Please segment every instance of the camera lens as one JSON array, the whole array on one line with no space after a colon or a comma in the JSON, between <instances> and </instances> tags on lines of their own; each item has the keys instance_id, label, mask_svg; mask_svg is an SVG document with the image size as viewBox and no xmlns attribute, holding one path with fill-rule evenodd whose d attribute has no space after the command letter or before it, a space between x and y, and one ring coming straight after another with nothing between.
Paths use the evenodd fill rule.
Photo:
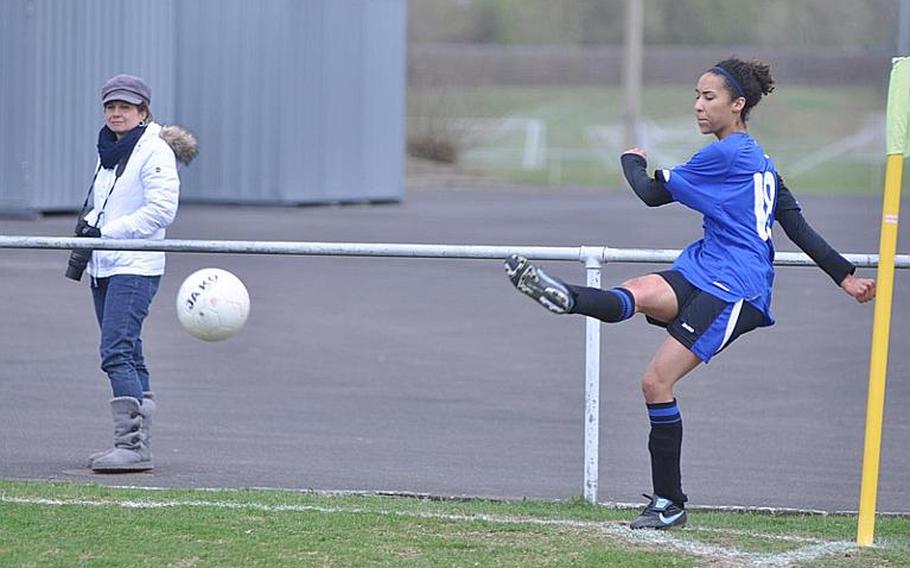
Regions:
<instances>
[{"instance_id":1,"label":"camera lens","mask_svg":"<svg viewBox=\"0 0 910 568\"><path fill-rule=\"evenodd\" d=\"M71 251L65 275L66 278L77 281L80 281L92 253L92 249L76 249Z\"/></svg>"}]
</instances>

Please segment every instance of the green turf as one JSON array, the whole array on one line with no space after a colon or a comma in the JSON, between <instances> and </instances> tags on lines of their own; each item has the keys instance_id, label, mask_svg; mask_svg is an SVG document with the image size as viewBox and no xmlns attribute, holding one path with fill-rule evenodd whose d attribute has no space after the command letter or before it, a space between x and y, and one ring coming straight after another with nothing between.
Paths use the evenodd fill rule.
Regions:
<instances>
[{"instance_id":1,"label":"green turf","mask_svg":"<svg viewBox=\"0 0 910 568\"><path fill-rule=\"evenodd\" d=\"M910 519L888 518L878 520L876 547L860 549L853 546L856 518L851 516L774 516L769 514L692 511L688 528L661 533L631 531L624 525L636 512L590 505L578 499L562 502L521 501L511 502L433 500L382 496L327 495L304 492L250 490L224 491L124 489L82 484L0 481L0 566L578 566L681 567L715 565L739 565L747 561L779 562L782 554L800 554L812 547L834 542L837 550L807 562L797 559L792 566L906 566L905 558L910 551Z\"/></svg>"},{"instance_id":2,"label":"green turf","mask_svg":"<svg viewBox=\"0 0 910 568\"><path fill-rule=\"evenodd\" d=\"M522 169L523 132L508 132L495 136L451 130L447 134L462 143L460 165L467 170L510 182L557 185L587 185L621 188L617 151L608 152L591 137L589 126L621 125L623 108L622 93L618 88L556 87L490 87L438 90L409 90L409 116L489 118L529 118L545 121L548 152L543 168ZM884 166L884 127L873 140L807 167L799 162L834 144L840 144L876 121L884 109L885 96L873 87L816 87L782 86L756 106L750 119L750 130L776 162L787 182L798 194L875 195L882 193ZM672 143L674 157L682 161L713 139L698 134L692 118L693 86L687 85L647 86L640 101L642 118L682 132L682 138ZM904 175L903 191L910 191L910 175ZM651 161L652 168L676 165ZM691 120L691 133L685 132Z\"/></svg>"}]
</instances>

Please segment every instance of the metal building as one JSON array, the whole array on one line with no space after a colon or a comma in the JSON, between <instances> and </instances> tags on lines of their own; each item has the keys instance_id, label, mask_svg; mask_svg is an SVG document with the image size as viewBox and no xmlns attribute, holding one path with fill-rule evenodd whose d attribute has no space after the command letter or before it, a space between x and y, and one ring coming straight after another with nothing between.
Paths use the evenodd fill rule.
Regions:
<instances>
[{"instance_id":1,"label":"metal building","mask_svg":"<svg viewBox=\"0 0 910 568\"><path fill-rule=\"evenodd\" d=\"M404 185L406 0L215 0L131 2L36 0L5 0L0 3L0 73L5 83L0 109L0 213L29 215L44 211L72 210L81 205L96 158L95 139L103 121L98 93L106 77L123 72L141 75L152 87L152 112L159 123L183 125L197 136L201 150L198 160L181 172L183 200L289 204L400 200Z\"/></svg>"}]
</instances>

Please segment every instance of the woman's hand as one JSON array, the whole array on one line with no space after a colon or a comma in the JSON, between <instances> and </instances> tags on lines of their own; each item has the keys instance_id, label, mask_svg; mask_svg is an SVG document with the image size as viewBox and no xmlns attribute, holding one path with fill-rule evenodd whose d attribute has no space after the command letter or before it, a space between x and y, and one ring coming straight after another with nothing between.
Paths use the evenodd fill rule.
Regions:
<instances>
[{"instance_id":1,"label":"woman's hand","mask_svg":"<svg viewBox=\"0 0 910 568\"><path fill-rule=\"evenodd\" d=\"M848 274L841 283L840 286L846 293L854 298L860 303L864 303L874 299L876 292L876 284L874 279L864 278L858 278Z\"/></svg>"},{"instance_id":2,"label":"woman's hand","mask_svg":"<svg viewBox=\"0 0 910 568\"><path fill-rule=\"evenodd\" d=\"M642 158L647 159L646 151L638 147L633 147L623 152L623 154L635 154L642 157Z\"/></svg>"}]
</instances>

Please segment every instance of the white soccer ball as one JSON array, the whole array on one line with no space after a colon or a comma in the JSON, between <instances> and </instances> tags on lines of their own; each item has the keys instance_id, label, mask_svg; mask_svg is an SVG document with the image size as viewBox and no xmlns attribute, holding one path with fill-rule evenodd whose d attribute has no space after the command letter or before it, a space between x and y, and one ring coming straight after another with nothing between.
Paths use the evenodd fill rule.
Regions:
<instances>
[{"instance_id":1,"label":"white soccer ball","mask_svg":"<svg viewBox=\"0 0 910 568\"><path fill-rule=\"evenodd\" d=\"M204 268L193 273L185 279L178 291L176 305L178 319L183 328L192 336L205 341L220 341L237 334L243 327L248 317L250 309L250 301L248 292L242 281L233 274L225 270L216 268Z\"/></svg>"}]
</instances>

